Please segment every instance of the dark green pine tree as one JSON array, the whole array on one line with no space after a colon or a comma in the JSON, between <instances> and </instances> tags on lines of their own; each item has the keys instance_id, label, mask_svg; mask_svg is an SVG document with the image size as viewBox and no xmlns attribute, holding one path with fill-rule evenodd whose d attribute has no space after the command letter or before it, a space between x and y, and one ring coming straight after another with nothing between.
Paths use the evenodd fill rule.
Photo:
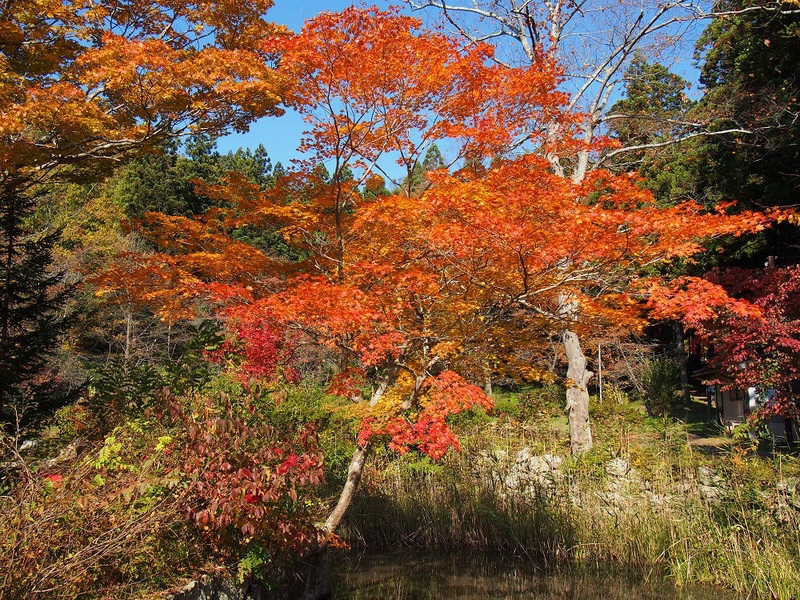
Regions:
<instances>
[{"instance_id":1,"label":"dark green pine tree","mask_svg":"<svg viewBox=\"0 0 800 600\"><path fill-rule=\"evenodd\" d=\"M44 234L35 234L25 226L34 206L34 199L13 189L0 192L0 250L2 258L0 274L0 415L4 421L10 417L6 408L19 399L23 389L28 388L41 409L55 400L47 393L53 391L48 381L38 381L51 354L56 350L59 339L70 322L64 315L64 307L72 290L64 284L64 273L54 268L53 248L60 234L57 230Z\"/></svg>"},{"instance_id":2,"label":"dark green pine tree","mask_svg":"<svg viewBox=\"0 0 800 600\"><path fill-rule=\"evenodd\" d=\"M252 154L252 162L254 166L253 180L263 188L271 187L274 183L274 177L272 171L273 167L267 151L263 144L259 144Z\"/></svg>"},{"instance_id":3,"label":"dark green pine tree","mask_svg":"<svg viewBox=\"0 0 800 600\"><path fill-rule=\"evenodd\" d=\"M625 97L614 105L611 109L610 127L613 134L624 146L631 146L671 140L685 133L685 115L693 104L686 95L688 84L683 78L671 72L664 66L658 63L650 63L642 52L636 52L632 61L625 74Z\"/></svg>"},{"instance_id":4,"label":"dark green pine tree","mask_svg":"<svg viewBox=\"0 0 800 600\"><path fill-rule=\"evenodd\" d=\"M265 189L271 186L274 182L272 176L272 166L271 161L263 144L260 144L254 152L249 149L237 149L219 157L219 164L222 174L233 171L243 174L251 182L257 184L261 189Z\"/></svg>"},{"instance_id":5,"label":"dark green pine tree","mask_svg":"<svg viewBox=\"0 0 800 600\"><path fill-rule=\"evenodd\" d=\"M724 18L714 18L700 40L699 49L704 61L701 67L701 82L706 88L706 93L697 109L697 118L706 120L712 130L741 129L749 133L706 138L699 148L696 165L697 187L703 194L702 200L711 207L721 201L736 200L738 208L760 210L774 206L797 206L800 195L800 80L797 73L800 62L800 25L795 4L754 0L721 0L718 9L732 13ZM753 267L761 267L769 256L777 256L780 262L796 262L800 253L800 232L792 223L783 222L759 234L737 238L720 258L729 264ZM785 10L758 10L767 5Z\"/></svg>"},{"instance_id":6,"label":"dark green pine tree","mask_svg":"<svg viewBox=\"0 0 800 600\"><path fill-rule=\"evenodd\" d=\"M430 185L426 178L426 173L443 168L447 166L443 157L436 143L433 143L427 150L421 162L419 161L415 162L409 176L402 182L401 187L411 196L417 196L425 192Z\"/></svg>"},{"instance_id":7,"label":"dark green pine tree","mask_svg":"<svg viewBox=\"0 0 800 600\"><path fill-rule=\"evenodd\" d=\"M436 143L433 143L427 150L422 163L423 170L425 173L445 168L447 166L443 156Z\"/></svg>"},{"instance_id":8,"label":"dark green pine tree","mask_svg":"<svg viewBox=\"0 0 800 600\"><path fill-rule=\"evenodd\" d=\"M722 0L719 9L739 14L713 19L700 41L700 51L704 60L701 69L701 82L707 90L700 109L713 128L724 129L737 126L751 133L709 139L704 148L703 185L713 200L735 198L747 208L780 205L796 205L800 191L800 81L797 73L800 62L800 20L794 12L753 10L764 3L759 0ZM787 9L798 8L785 3Z\"/></svg>"},{"instance_id":9,"label":"dark green pine tree","mask_svg":"<svg viewBox=\"0 0 800 600\"><path fill-rule=\"evenodd\" d=\"M199 179L214 184L229 172L239 172L262 189L270 188L274 183L273 168L265 147L261 144L253 151L241 148L223 155L217 151L216 141L207 136L198 135L188 139L182 156L175 144L166 144L148 154L134 158L117 171L112 184L114 196L129 217L140 218L148 211L187 216L202 213L212 205L212 201L196 193L193 181Z\"/></svg>"},{"instance_id":10,"label":"dark green pine tree","mask_svg":"<svg viewBox=\"0 0 800 600\"><path fill-rule=\"evenodd\" d=\"M339 183L348 182L353 181L355 176L353 170L348 164L343 164L338 170L331 178L331 181Z\"/></svg>"},{"instance_id":11,"label":"dark green pine tree","mask_svg":"<svg viewBox=\"0 0 800 600\"><path fill-rule=\"evenodd\" d=\"M687 96L688 82L659 63L650 63L642 52L636 52L632 61L625 74L625 96L611 108L608 120L610 134L625 148L641 148L620 153L605 161L604 166L618 172L638 171L644 180L644 184L660 202L670 205L696 196L696 175L693 164L697 143L693 140L669 144L693 132L695 128L691 121L691 111L695 104Z\"/></svg>"},{"instance_id":12,"label":"dark green pine tree","mask_svg":"<svg viewBox=\"0 0 800 600\"><path fill-rule=\"evenodd\" d=\"M142 218L146 212L161 212L172 215L191 215L192 207L202 204L195 196L193 186L189 180L191 174L187 174L185 164L179 171L178 166L179 157L175 146L167 145L151 153L136 158L119 168L112 182L113 196L130 218Z\"/></svg>"}]
</instances>

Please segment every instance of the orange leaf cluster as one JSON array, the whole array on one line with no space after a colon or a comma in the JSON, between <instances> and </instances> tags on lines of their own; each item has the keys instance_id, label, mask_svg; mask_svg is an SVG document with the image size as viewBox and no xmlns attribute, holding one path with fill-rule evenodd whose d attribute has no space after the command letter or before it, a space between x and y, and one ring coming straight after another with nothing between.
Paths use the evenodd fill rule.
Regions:
<instances>
[{"instance_id":1,"label":"orange leaf cluster","mask_svg":"<svg viewBox=\"0 0 800 600\"><path fill-rule=\"evenodd\" d=\"M559 74L556 64L543 58L535 67L508 69L493 63L493 47L487 44L466 45L441 33L422 30L420 20L388 10L350 8L338 13L323 13L307 23L298 36L270 39L267 49L281 53L281 71L295 82L289 95L290 104L303 114L311 129L302 149L313 151L317 160L337 159L360 160L370 165L386 152L397 152L399 163L411 167L427 144L421 142L450 138L462 140L464 154L488 156L501 152L521 134L542 138L542 125L559 118L566 96L555 89Z\"/></svg>"},{"instance_id":2,"label":"orange leaf cluster","mask_svg":"<svg viewBox=\"0 0 800 600\"><path fill-rule=\"evenodd\" d=\"M427 379L424 386L417 414L406 414L391 418L382 425L378 425L378 420L374 418L363 419L359 435L359 443L363 444L374 435L386 435L390 437L389 448L403 454L413 447L434 459L441 458L449 448L460 449L458 440L447 424L447 417L478 407L489 410L493 405L491 399L477 386L469 384L459 375L451 371L445 371L437 376Z\"/></svg>"},{"instance_id":3,"label":"orange leaf cluster","mask_svg":"<svg viewBox=\"0 0 800 600\"><path fill-rule=\"evenodd\" d=\"M232 129L243 130L254 117L280 113L279 105L285 80L272 69L270 57L260 49L263 39L287 34L284 30L264 20L264 13L272 4L272 0L258 0L246 3L217 0L119 0L111 4L101 0L27 0L9 5L0 16L0 31L3 41L0 51L0 98L4 106L0 121L0 160L4 173L0 184L16 186L48 174L54 168L66 164L95 169L99 163L192 128L215 132Z\"/></svg>"}]
</instances>

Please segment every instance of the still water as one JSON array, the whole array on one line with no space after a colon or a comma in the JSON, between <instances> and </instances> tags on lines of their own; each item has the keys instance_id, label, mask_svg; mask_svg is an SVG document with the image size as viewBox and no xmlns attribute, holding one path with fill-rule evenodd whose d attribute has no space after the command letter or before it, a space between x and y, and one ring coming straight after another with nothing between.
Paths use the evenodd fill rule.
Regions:
<instances>
[{"instance_id":1,"label":"still water","mask_svg":"<svg viewBox=\"0 0 800 600\"><path fill-rule=\"evenodd\" d=\"M681 599L690 600L731 600L737 597L715 589L676 589L669 583L655 576L646 582L637 582L618 577L601 577L585 575L545 573L528 561L459 553L449 555L402 551L386 553L349 553L334 560L332 600L483 600L487 599L622 600L636 599L649 600Z\"/></svg>"}]
</instances>

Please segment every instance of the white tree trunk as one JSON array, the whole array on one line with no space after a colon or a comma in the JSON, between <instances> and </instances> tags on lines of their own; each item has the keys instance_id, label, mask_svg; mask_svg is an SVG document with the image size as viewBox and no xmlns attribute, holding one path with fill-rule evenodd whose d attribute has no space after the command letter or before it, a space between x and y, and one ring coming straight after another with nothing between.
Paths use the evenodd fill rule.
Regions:
<instances>
[{"instance_id":1,"label":"white tree trunk","mask_svg":"<svg viewBox=\"0 0 800 600\"><path fill-rule=\"evenodd\" d=\"M367 441L364 445L357 445L348 468L348 475L335 507L329 515L323 527L323 532L326 539L322 542L324 547L338 528L351 504L359 486L363 470L371 448L371 442ZM392 364L387 370L378 387L374 392L370 401L371 406L375 406L389 388L397 372L397 366Z\"/></svg>"},{"instance_id":2,"label":"white tree trunk","mask_svg":"<svg viewBox=\"0 0 800 600\"><path fill-rule=\"evenodd\" d=\"M353 499L358 488L365 463L369 453L370 443L368 442L363 446L358 446L355 451L348 469L348 476L335 507L328 517L323 528L325 536L329 538L334 533L341 523Z\"/></svg>"},{"instance_id":3,"label":"white tree trunk","mask_svg":"<svg viewBox=\"0 0 800 600\"><path fill-rule=\"evenodd\" d=\"M579 336L573 331L563 330L563 341L568 363L567 403L566 408L568 413L571 450L573 455L578 456L590 451L593 443L589 419L589 402L588 383L594 373L587 369L587 360L580 346Z\"/></svg>"}]
</instances>

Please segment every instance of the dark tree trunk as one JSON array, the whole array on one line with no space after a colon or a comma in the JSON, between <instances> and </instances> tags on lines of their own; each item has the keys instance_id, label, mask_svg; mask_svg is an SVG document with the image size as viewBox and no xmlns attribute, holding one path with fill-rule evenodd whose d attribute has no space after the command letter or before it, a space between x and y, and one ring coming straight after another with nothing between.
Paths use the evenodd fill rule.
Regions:
<instances>
[{"instance_id":1,"label":"dark tree trunk","mask_svg":"<svg viewBox=\"0 0 800 600\"><path fill-rule=\"evenodd\" d=\"M680 371L680 382L683 401L688 404L691 400L691 396L689 382L688 357L685 346L684 340L683 329L680 323L676 321L673 325L676 353L678 359Z\"/></svg>"}]
</instances>

